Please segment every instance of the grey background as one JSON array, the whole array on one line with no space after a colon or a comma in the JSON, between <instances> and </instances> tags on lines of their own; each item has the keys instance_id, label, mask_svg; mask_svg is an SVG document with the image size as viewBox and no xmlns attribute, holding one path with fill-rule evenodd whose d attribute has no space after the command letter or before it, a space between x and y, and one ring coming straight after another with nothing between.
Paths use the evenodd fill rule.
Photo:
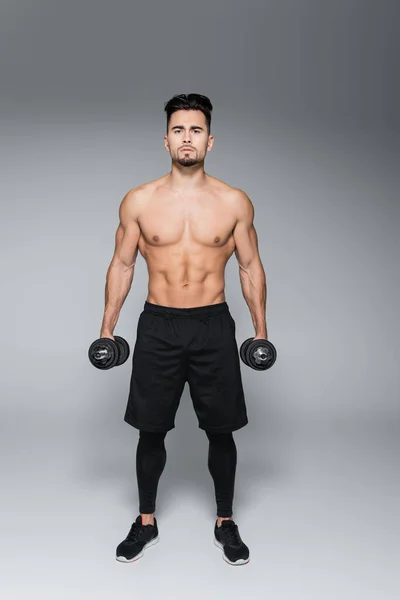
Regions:
<instances>
[{"instance_id":1,"label":"grey background","mask_svg":"<svg viewBox=\"0 0 400 600\"><path fill-rule=\"evenodd\" d=\"M398 596L399 476L399 178L398 10L394 2L304 0L169 2L30 2L18 0L0 3L1 248L2 314L0 435L2 491L1 532L2 594L5 598L112 599L119 593L148 593L151 598L268 598L281 599L394 598ZM98 336L103 312L105 275L113 250L119 203L129 189L170 171L170 159L163 146L164 104L174 93L206 93L214 104L212 130L217 142L206 160L206 172L246 191L255 205L255 223L268 286L267 321L270 338L279 352L272 371L260 374L242 366L250 424L234 434L238 452L234 516L252 557L247 567L235 569L225 564L212 544L215 510L214 489L207 465L208 441L198 425L186 387L173 431L166 436L167 464L159 485L157 508L161 542L139 562L126 566L115 561L115 547L124 538L138 511L135 459L138 432L123 421L132 362L104 373L91 367L86 348ZM147 267L140 257L131 289L115 331L134 345L137 321L147 294ZM251 319L240 288L237 262L233 256L226 270L226 297L237 326L238 343L253 334Z\"/></svg>"}]
</instances>

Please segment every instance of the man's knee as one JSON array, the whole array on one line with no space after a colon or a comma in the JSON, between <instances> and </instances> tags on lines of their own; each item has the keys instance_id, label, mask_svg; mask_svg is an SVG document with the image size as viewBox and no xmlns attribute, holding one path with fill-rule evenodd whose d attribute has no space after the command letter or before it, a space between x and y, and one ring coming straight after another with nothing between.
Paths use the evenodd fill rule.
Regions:
<instances>
[{"instance_id":1,"label":"man's knee","mask_svg":"<svg viewBox=\"0 0 400 600\"><path fill-rule=\"evenodd\" d=\"M150 447L158 446L162 445L168 432L167 431L163 432L152 432L141 430L139 432L139 442L141 445L152 446Z\"/></svg>"},{"instance_id":2,"label":"man's knee","mask_svg":"<svg viewBox=\"0 0 400 600\"><path fill-rule=\"evenodd\" d=\"M226 433L212 433L206 430L205 432L211 444L217 446L227 446L231 445L234 440L233 438L233 434L232 432Z\"/></svg>"}]
</instances>

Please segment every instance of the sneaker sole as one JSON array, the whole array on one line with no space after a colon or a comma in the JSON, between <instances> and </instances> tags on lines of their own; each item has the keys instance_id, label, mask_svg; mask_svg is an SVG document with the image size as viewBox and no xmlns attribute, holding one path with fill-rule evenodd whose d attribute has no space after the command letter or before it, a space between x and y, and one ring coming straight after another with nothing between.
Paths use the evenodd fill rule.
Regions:
<instances>
[{"instance_id":1,"label":"sneaker sole","mask_svg":"<svg viewBox=\"0 0 400 600\"><path fill-rule=\"evenodd\" d=\"M247 564L250 560L250 555L248 559L240 559L235 562L230 561L225 555L223 546L214 536L214 543L216 547L222 551L222 557L224 561L233 566L237 566Z\"/></svg>"},{"instance_id":2,"label":"sneaker sole","mask_svg":"<svg viewBox=\"0 0 400 600\"><path fill-rule=\"evenodd\" d=\"M160 537L158 536L146 544L143 548L140 553L131 559L126 558L122 556L116 556L116 560L120 562L129 563L134 562L138 560L143 557L144 553L144 551L151 547L155 545L160 541Z\"/></svg>"}]
</instances>

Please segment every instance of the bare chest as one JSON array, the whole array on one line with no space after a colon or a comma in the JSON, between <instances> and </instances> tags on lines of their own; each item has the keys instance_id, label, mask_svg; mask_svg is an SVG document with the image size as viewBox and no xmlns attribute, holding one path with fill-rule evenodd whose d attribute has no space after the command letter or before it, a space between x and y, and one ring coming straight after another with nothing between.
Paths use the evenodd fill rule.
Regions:
<instances>
[{"instance_id":1,"label":"bare chest","mask_svg":"<svg viewBox=\"0 0 400 600\"><path fill-rule=\"evenodd\" d=\"M155 203L144 210L139 220L142 236L145 242L150 245L159 246L183 243L195 243L212 247L225 245L231 237L235 222L234 217L221 202L215 202L205 201L204 203L196 202L186 204L174 202L161 202Z\"/></svg>"}]
</instances>

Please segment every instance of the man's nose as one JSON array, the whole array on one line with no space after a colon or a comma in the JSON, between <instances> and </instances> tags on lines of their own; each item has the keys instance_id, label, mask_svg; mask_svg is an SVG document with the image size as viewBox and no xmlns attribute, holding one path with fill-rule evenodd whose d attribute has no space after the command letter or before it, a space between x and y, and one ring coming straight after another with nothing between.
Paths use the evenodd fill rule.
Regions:
<instances>
[{"instance_id":1,"label":"man's nose","mask_svg":"<svg viewBox=\"0 0 400 600\"><path fill-rule=\"evenodd\" d=\"M191 143L191 137L190 132L186 132L184 135L184 143Z\"/></svg>"}]
</instances>

